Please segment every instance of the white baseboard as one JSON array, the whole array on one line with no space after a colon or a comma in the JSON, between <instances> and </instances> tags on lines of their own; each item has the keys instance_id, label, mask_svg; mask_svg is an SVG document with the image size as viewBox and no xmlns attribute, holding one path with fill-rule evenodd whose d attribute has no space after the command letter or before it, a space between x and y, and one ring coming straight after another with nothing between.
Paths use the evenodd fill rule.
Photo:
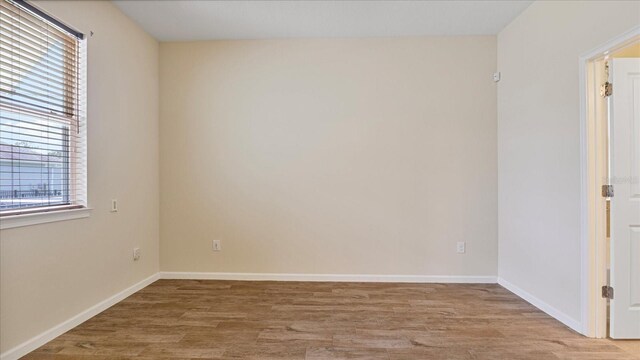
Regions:
<instances>
[{"instance_id":1,"label":"white baseboard","mask_svg":"<svg viewBox=\"0 0 640 360\"><path fill-rule=\"evenodd\" d=\"M161 279L186 279L219 280L258 281L297 281L320 282L385 282L410 283L497 283L497 276L458 276L454 275L450 276L430 275L363 275L341 274L298 274L276 273L233 273L211 272L160 272Z\"/></svg>"},{"instance_id":2,"label":"white baseboard","mask_svg":"<svg viewBox=\"0 0 640 360\"><path fill-rule=\"evenodd\" d=\"M0 355L0 360L16 360L68 331L119 302L138 291L159 279L161 274L157 273L149 277L118 293L63 322L48 330L1 354Z\"/></svg>"},{"instance_id":3,"label":"white baseboard","mask_svg":"<svg viewBox=\"0 0 640 360\"><path fill-rule=\"evenodd\" d=\"M568 315L550 305L515 285L507 281L502 278L498 278L498 283L505 288L547 314L579 333L583 335L583 326L581 322L576 320Z\"/></svg>"}]
</instances>

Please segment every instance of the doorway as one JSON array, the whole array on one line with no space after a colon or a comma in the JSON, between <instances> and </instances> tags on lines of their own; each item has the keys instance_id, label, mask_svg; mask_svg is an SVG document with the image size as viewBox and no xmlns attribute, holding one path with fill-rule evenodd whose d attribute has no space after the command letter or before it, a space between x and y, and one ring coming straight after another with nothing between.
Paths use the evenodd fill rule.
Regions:
<instances>
[{"instance_id":1,"label":"doorway","mask_svg":"<svg viewBox=\"0 0 640 360\"><path fill-rule=\"evenodd\" d=\"M622 339L640 339L640 28L636 28L580 58L582 105L581 109L583 149L582 173L583 205L583 312L584 334L591 337Z\"/></svg>"}]
</instances>

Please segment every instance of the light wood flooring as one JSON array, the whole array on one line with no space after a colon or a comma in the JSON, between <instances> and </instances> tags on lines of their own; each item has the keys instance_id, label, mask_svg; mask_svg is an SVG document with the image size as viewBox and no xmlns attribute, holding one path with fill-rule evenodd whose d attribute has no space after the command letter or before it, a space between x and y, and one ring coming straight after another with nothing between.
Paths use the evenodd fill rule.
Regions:
<instances>
[{"instance_id":1,"label":"light wood flooring","mask_svg":"<svg viewBox=\"0 0 640 360\"><path fill-rule=\"evenodd\" d=\"M28 355L24 359L188 359L201 358L224 359L469 359L529 359L536 360L559 359L640 359L631 352L622 349L609 340L588 339L576 333L498 285L452 284L318 283L290 282L248 282L181 280L160 280Z\"/></svg>"}]
</instances>

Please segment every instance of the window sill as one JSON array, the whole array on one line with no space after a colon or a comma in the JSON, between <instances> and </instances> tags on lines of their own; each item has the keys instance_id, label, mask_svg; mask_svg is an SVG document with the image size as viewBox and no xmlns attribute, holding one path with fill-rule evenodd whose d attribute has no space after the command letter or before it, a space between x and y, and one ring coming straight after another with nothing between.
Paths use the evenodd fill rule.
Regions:
<instances>
[{"instance_id":1,"label":"window sill","mask_svg":"<svg viewBox=\"0 0 640 360\"><path fill-rule=\"evenodd\" d=\"M91 208L83 208L77 209L61 210L46 212L17 215L13 215L0 218L0 230L34 225L55 222L77 219L90 217Z\"/></svg>"}]
</instances>

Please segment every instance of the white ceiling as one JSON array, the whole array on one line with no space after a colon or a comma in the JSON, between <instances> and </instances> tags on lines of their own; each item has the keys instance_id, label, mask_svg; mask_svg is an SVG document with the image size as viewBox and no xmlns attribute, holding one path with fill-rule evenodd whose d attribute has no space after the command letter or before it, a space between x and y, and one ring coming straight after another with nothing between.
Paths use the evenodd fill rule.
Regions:
<instances>
[{"instance_id":1,"label":"white ceiling","mask_svg":"<svg viewBox=\"0 0 640 360\"><path fill-rule=\"evenodd\" d=\"M379 37L445 35L491 35L496 34L527 7L532 1L317 1L213 1L117 0L116 5L154 37L162 41L178 41L220 39L246 39L324 37Z\"/></svg>"}]
</instances>

